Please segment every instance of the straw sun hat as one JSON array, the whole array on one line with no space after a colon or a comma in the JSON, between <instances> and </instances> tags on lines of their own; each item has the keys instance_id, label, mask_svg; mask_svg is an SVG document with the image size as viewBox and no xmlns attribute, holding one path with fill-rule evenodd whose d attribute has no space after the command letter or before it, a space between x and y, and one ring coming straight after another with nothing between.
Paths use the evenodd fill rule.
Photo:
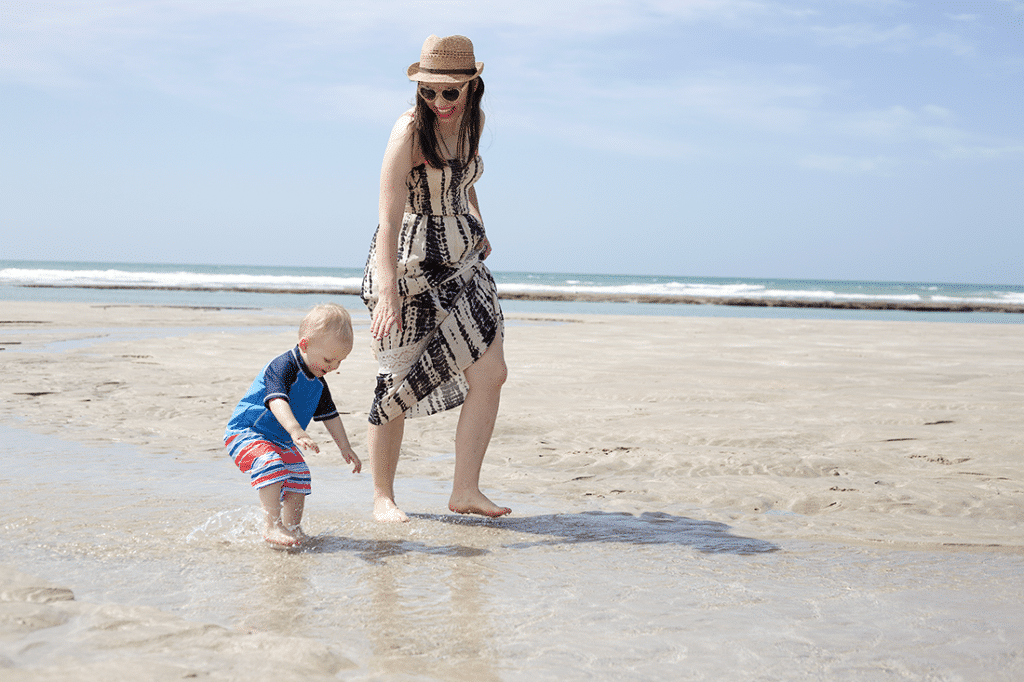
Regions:
<instances>
[{"instance_id":1,"label":"straw sun hat","mask_svg":"<svg viewBox=\"0 0 1024 682\"><path fill-rule=\"evenodd\" d=\"M483 62L475 62L472 40L464 36L457 35L440 38L435 35L430 35L423 44L420 61L409 66L407 73L409 80L451 83L462 83L480 76L484 67Z\"/></svg>"}]
</instances>

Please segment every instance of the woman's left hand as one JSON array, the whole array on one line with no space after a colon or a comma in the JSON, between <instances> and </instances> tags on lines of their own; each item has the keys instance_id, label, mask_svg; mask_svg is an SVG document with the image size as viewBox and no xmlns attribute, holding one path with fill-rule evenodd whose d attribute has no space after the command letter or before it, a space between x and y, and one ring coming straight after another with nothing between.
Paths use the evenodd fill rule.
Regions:
<instances>
[{"instance_id":1,"label":"woman's left hand","mask_svg":"<svg viewBox=\"0 0 1024 682\"><path fill-rule=\"evenodd\" d=\"M491 253L492 249L488 239L485 236L481 244L482 253L481 256L481 260L485 260Z\"/></svg>"}]
</instances>

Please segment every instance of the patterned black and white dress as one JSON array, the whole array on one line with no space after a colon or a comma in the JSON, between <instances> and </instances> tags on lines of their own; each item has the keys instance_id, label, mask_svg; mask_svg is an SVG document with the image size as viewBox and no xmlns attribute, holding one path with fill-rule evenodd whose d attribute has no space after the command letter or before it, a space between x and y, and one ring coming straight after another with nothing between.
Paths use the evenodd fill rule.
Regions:
<instances>
[{"instance_id":1,"label":"patterned black and white dress","mask_svg":"<svg viewBox=\"0 0 1024 682\"><path fill-rule=\"evenodd\" d=\"M481 259L485 234L483 224L469 212L469 190L483 172L483 162L478 155L467 162L452 161L441 169L422 164L413 168L406 181L409 192L398 241L397 287L401 302L402 331L393 328L388 336L373 343L379 366L375 396L369 415L370 423L380 425L404 413L409 417L432 414L462 405L468 388L463 371L481 357L498 335L503 333L503 319L493 278ZM362 297L372 315L379 296L375 276L378 227L372 242L362 284Z\"/></svg>"}]
</instances>

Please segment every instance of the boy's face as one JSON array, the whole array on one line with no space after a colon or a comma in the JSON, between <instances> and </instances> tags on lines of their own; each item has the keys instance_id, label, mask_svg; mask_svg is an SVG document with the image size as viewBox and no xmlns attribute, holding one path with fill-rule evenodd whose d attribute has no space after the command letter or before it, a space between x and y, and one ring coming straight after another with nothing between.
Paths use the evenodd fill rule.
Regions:
<instances>
[{"instance_id":1,"label":"boy's face","mask_svg":"<svg viewBox=\"0 0 1024 682\"><path fill-rule=\"evenodd\" d=\"M335 371L352 350L352 341L344 339L334 334L318 334L311 337L302 337L298 344L304 361L311 372L317 377L322 377L328 373Z\"/></svg>"}]
</instances>

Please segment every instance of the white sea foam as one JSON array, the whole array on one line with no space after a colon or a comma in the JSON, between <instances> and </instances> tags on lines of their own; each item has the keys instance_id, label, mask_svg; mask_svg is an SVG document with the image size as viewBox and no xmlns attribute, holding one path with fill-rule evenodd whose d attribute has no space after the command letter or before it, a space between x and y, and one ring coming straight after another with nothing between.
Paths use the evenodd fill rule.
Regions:
<instances>
[{"instance_id":1,"label":"white sea foam","mask_svg":"<svg viewBox=\"0 0 1024 682\"><path fill-rule=\"evenodd\" d=\"M1024 305L1024 293L1018 292L993 291L991 297L956 297L937 295L930 297L931 301L946 303L990 303L995 302L1016 305Z\"/></svg>"},{"instance_id":2,"label":"white sea foam","mask_svg":"<svg viewBox=\"0 0 1024 682\"><path fill-rule=\"evenodd\" d=\"M613 285L590 283L585 284L577 280L568 280L563 284L539 284L527 282L503 282L498 284L499 292L518 293L591 293L623 295L715 296L753 296L765 290L764 285L746 284L741 283L724 285L700 283L666 282L662 283L650 282L641 282Z\"/></svg>"},{"instance_id":3,"label":"white sea foam","mask_svg":"<svg viewBox=\"0 0 1024 682\"><path fill-rule=\"evenodd\" d=\"M497 272L499 293L544 295L589 294L615 297L658 296L686 298L840 302L871 302L880 301L908 304L927 302L951 304L980 303L1024 304L1024 291L1017 287L991 287L976 285L851 282L814 280L692 279L642 276L517 273ZM124 267L86 268L9 267L0 270L0 285L22 286L272 292L293 293L305 292L354 293L361 285L361 271L357 269L278 268L194 266L175 268L164 266L129 266Z\"/></svg>"},{"instance_id":4,"label":"white sea foam","mask_svg":"<svg viewBox=\"0 0 1024 682\"><path fill-rule=\"evenodd\" d=\"M761 284L739 283L718 284L695 282L634 283L617 285L576 284L571 281L563 285L524 283L498 283L499 293L580 293L622 296L641 296L645 295L708 298L726 298L830 301L877 300L915 302L923 300L919 294L902 294L886 293L872 294L852 292L841 292L824 289L781 289L769 288Z\"/></svg>"}]
</instances>

